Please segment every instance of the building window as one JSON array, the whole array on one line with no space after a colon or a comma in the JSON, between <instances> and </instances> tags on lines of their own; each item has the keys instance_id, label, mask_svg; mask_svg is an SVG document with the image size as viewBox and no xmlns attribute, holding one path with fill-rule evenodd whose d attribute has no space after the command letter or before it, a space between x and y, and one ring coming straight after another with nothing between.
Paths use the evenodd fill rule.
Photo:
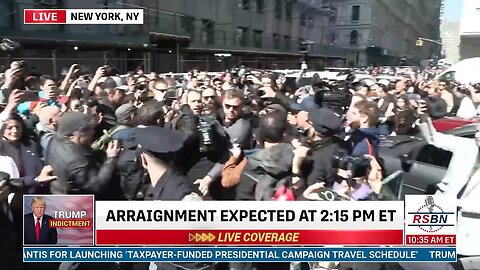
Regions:
<instances>
[{"instance_id":1,"label":"building window","mask_svg":"<svg viewBox=\"0 0 480 270\"><path fill-rule=\"evenodd\" d=\"M181 19L181 28L189 35L190 35L192 41L194 40L195 36L195 26L194 21L195 23L195 17L189 16L182 16Z\"/></svg>"},{"instance_id":2,"label":"building window","mask_svg":"<svg viewBox=\"0 0 480 270\"><path fill-rule=\"evenodd\" d=\"M275 18L280 19L282 18L282 4L283 0L276 0L275 3L275 9L274 7L275 14Z\"/></svg>"},{"instance_id":3,"label":"building window","mask_svg":"<svg viewBox=\"0 0 480 270\"><path fill-rule=\"evenodd\" d=\"M250 5L249 5L250 0L238 0L239 9L240 8L245 10L249 10L250 9Z\"/></svg>"},{"instance_id":4,"label":"building window","mask_svg":"<svg viewBox=\"0 0 480 270\"><path fill-rule=\"evenodd\" d=\"M306 14L302 12L300 16L300 22L301 26L305 26L306 24Z\"/></svg>"},{"instance_id":5,"label":"building window","mask_svg":"<svg viewBox=\"0 0 480 270\"><path fill-rule=\"evenodd\" d=\"M314 20L313 16L309 16L307 22L307 24L309 28L313 28L314 26Z\"/></svg>"},{"instance_id":6,"label":"building window","mask_svg":"<svg viewBox=\"0 0 480 270\"><path fill-rule=\"evenodd\" d=\"M262 36L263 32L262 30L253 30L253 37L254 47L259 48L261 48L263 44Z\"/></svg>"},{"instance_id":7,"label":"building window","mask_svg":"<svg viewBox=\"0 0 480 270\"><path fill-rule=\"evenodd\" d=\"M330 32L328 35L328 41L329 43L327 44L331 45L334 45L336 41L336 33L334 32Z\"/></svg>"},{"instance_id":8,"label":"building window","mask_svg":"<svg viewBox=\"0 0 480 270\"><path fill-rule=\"evenodd\" d=\"M278 33L274 33L273 35L272 33L273 41L273 48L275 49L279 49L280 47L280 35Z\"/></svg>"},{"instance_id":9,"label":"building window","mask_svg":"<svg viewBox=\"0 0 480 270\"><path fill-rule=\"evenodd\" d=\"M203 43L212 45L213 44L215 43L215 39L214 35L215 31L215 22L211 20L207 20L206 19L202 20L202 34L201 38Z\"/></svg>"},{"instance_id":10,"label":"building window","mask_svg":"<svg viewBox=\"0 0 480 270\"><path fill-rule=\"evenodd\" d=\"M225 31L221 31L223 32L222 36L223 36L222 40L223 38L223 45L227 45L227 39L228 41L227 32Z\"/></svg>"},{"instance_id":11,"label":"building window","mask_svg":"<svg viewBox=\"0 0 480 270\"><path fill-rule=\"evenodd\" d=\"M285 6L285 13L286 19L287 21L291 21L292 20L292 16L293 2L292 0L287 0Z\"/></svg>"},{"instance_id":12,"label":"building window","mask_svg":"<svg viewBox=\"0 0 480 270\"><path fill-rule=\"evenodd\" d=\"M329 24L336 24L337 16L337 9L335 8L331 8L331 12L329 18Z\"/></svg>"},{"instance_id":13,"label":"building window","mask_svg":"<svg viewBox=\"0 0 480 270\"><path fill-rule=\"evenodd\" d=\"M255 1L256 3L256 12L260 14L263 14L264 10L264 0L257 0Z\"/></svg>"},{"instance_id":14,"label":"building window","mask_svg":"<svg viewBox=\"0 0 480 270\"><path fill-rule=\"evenodd\" d=\"M291 37L289 36L284 36L284 49L286 50L290 50L291 46Z\"/></svg>"},{"instance_id":15,"label":"building window","mask_svg":"<svg viewBox=\"0 0 480 270\"><path fill-rule=\"evenodd\" d=\"M301 38L298 41L299 46L298 46L299 51L304 52L308 51L308 45L305 44L305 39Z\"/></svg>"},{"instance_id":16,"label":"building window","mask_svg":"<svg viewBox=\"0 0 480 270\"><path fill-rule=\"evenodd\" d=\"M248 30L248 28L244 27L238 27L237 30L236 40L236 44L242 46L247 46Z\"/></svg>"},{"instance_id":17,"label":"building window","mask_svg":"<svg viewBox=\"0 0 480 270\"><path fill-rule=\"evenodd\" d=\"M353 7L352 5L352 9L351 20L353 22L358 22L360 17L360 5L354 5Z\"/></svg>"},{"instance_id":18,"label":"building window","mask_svg":"<svg viewBox=\"0 0 480 270\"><path fill-rule=\"evenodd\" d=\"M358 43L358 31L354 30L352 32L351 30L350 37L350 45L357 45Z\"/></svg>"}]
</instances>

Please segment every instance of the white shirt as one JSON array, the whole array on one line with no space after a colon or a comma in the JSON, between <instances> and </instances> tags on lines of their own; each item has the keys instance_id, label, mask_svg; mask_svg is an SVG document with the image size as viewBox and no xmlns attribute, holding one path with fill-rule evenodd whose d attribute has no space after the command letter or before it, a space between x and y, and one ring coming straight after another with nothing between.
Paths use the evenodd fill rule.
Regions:
<instances>
[{"instance_id":1,"label":"white shirt","mask_svg":"<svg viewBox=\"0 0 480 270\"><path fill-rule=\"evenodd\" d=\"M36 227L37 219L37 218L33 212L32 214L34 218L34 223ZM43 216L43 214L40 218L39 222L40 224L40 229L42 226Z\"/></svg>"},{"instance_id":2,"label":"white shirt","mask_svg":"<svg viewBox=\"0 0 480 270\"><path fill-rule=\"evenodd\" d=\"M458 110L456 116L457 116L464 119L469 119L475 117L477 113L474 105L472 100L468 97L464 97L461 102Z\"/></svg>"},{"instance_id":3,"label":"white shirt","mask_svg":"<svg viewBox=\"0 0 480 270\"><path fill-rule=\"evenodd\" d=\"M478 244L480 241L480 205L477 200L480 196L480 168L478 164L480 157L480 153L479 148L476 144L474 139L458 137L452 135L436 132L434 128L431 124L424 123L419 125L420 129L422 133L429 143L439 148L452 152L452 157L447 171L441 182L437 186L441 189L436 193L456 197L463 188L465 190L458 202L458 207L460 207L457 223L457 254L469 256L476 256L480 255L480 248Z\"/></svg>"},{"instance_id":4,"label":"white shirt","mask_svg":"<svg viewBox=\"0 0 480 270\"><path fill-rule=\"evenodd\" d=\"M19 178L19 172L17 167L12 158L8 156L0 156L0 171L4 172L9 174L11 179L14 178ZM10 193L10 190L6 187L2 189L0 189L0 201L2 201L6 199L8 199L8 203L10 203L13 197L14 193Z\"/></svg>"}]
</instances>

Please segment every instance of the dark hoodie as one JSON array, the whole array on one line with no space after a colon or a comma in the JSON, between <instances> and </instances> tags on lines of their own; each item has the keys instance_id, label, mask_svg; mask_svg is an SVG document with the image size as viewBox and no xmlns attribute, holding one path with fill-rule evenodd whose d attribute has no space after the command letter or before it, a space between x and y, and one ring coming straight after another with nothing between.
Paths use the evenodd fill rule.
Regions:
<instances>
[{"instance_id":1,"label":"dark hoodie","mask_svg":"<svg viewBox=\"0 0 480 270\"><path fill-rule=\"evenodd\" d=\"M273 196L277 186L280 181L291 176L292 163L294 154L293 153L294 147L290 144L282 143L271 147L259 150L250 156L246 167L242 175L236 191L237 195L237 200L270 200Z\"/></svg>"},{"instance_id":2,"label":"dark hoodie","mask_svg":"<svg viewBox=\"0 0 480 270\"><path fill-rule=\"evenodd\" d=\"M351 150L351 156L359 156L363 155L368 154L372 155L376 157L378 156L378 152L380 141L379 134L379 130L376 128L362 128L354 130L351 134L347 142Z\"/></svg>"}]
</instances>

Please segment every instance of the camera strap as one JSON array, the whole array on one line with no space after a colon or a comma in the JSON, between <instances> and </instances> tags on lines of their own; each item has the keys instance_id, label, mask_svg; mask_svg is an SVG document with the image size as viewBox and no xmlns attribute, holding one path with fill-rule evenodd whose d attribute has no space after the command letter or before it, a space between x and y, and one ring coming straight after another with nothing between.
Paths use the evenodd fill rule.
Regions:
<instances>
[{"instance_id":1,"label":"camera strap","mask_svg":"<svg viewBox=\"0 0 480 270\"><path fill-rule=\"evenodd\" d=\"M368 154L372 156L373 156L373 153L372 146L369 139L368 138L367 136L365 139L367 144L368 150Z\"/></svg>"}]
</instances>

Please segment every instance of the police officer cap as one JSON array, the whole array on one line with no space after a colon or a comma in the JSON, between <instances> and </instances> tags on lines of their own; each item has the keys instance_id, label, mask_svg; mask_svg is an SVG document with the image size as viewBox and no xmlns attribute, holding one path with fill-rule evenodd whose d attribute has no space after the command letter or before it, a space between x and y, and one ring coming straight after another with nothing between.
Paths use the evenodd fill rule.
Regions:
<instances>
[{"instance_id":1,"label":"police officer cap","mask_svg":"<svg viewBox=\"0 0 480 270\"><path fill-rule=\"evenodd\" d=\"M150 126L143 128L135 128L134 132L134 136L136 144L140 146L144 150L154 155L157 154L165 154L174 153L178 151L182 148L183 144L183 139L182 135L170 129L157 126Z\"/></svg>"},{"instance_id":2,"label":"police officer cap","mask_svg":"<svg viewBox=\"0 0 480 270\"><path fill-rule=\"evenodd\" d=\"M333 135L341 131L342 127L342 122L339 116L338 116L331 110L327 108L320 108L309 111L309 118L315 131L321 134L326 135Z\"/></svg>"}]
</instances>

